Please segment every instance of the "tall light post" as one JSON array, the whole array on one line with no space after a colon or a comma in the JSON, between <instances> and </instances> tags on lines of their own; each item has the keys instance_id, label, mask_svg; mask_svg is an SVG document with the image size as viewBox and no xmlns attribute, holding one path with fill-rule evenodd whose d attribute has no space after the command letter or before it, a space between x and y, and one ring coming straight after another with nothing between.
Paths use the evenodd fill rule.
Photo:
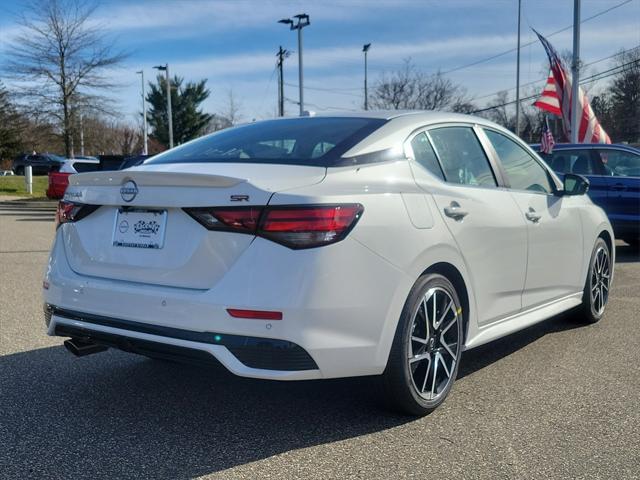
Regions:
<instances>
[{"instance_id":1,"label":"tall light post","mask_svg":"<svg viewBox=\"0 0 640 480\"><path fill-rule=\"evenodd\" d=\"M580 6L581 8L580 0L574 0L574 13L573 36L572 78L571 113L571 137L570 141L573 143L578 143L579 137L579 121L580 117L579 106L579 85L580 63Z\"/></svg>"},{"instance_id":2,"label":"tall light post","mask_svg":"<svg viewBox=\"0 0 640 480\"><path fill-rule=\"evenodd\" d=\"M367 54L370 47L372 43L368 43L363 46L364 60L364 111L368 110L368 90L367 75L368 71L367 60Z\"/></svg>"},{"instance_id":3,"label":"tall light post","mask_svg":"<svg viewBox=\"0 0 640 480\"><path fill-rule=\"evenodd\" d=\"M303 60L302 29L310 24L310 19L308 14L299 14L294 16L297 22L289 18L280 20L277 22L290 26L290 30L297 30L298 34L298 52L299 74L299 97L300 115L304 115L304 104L303 81Z\"/></svg>"},{"instance_id":4,"label":"tall light post","mask_svg":"<svg viewBox=\"0 0 640 480\"><path fill-rule=\"evenodd\" d=\"M143 113L143 155L148 155L148 132L147 119L145 91L144 72L143 70L135 72L141 76L141 90Z\"/></svg>"},{"instance_id":5,"label":"tall light post","mask_svg":"<svg viewBox=\"0 0 640 480\"><path fill-rule=\"evenodd\" d=\"M520 57L521 35L521 0L518 0L518 9L517 32L517 60L516 83L516 106L515 129L515 134L520 137L520 109L521 111L520 102Z\"/></svg>"},{"instance_id":6,"label":"tall light post","mask_svg":"<svg viewBox=\"0 0 640 480\"><path fill-rule=\"evenodd\" d=\"M173 148L174 144L173 137L172 110L171 101L171 93L170 78L169 67L168 63L163 66L154 66L153 68L161 71L165 71L166 77L167 112L168 120L169 147L169 148Z\"/></svg>"}]
</instances>

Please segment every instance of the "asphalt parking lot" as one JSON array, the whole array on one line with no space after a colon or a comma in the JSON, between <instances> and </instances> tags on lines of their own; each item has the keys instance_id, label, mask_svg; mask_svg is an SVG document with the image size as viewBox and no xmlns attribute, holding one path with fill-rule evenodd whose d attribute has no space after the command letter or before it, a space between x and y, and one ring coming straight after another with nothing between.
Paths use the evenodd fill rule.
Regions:
<instances>
[{"instance_id":1,"label":"asphalt parking lot","mask_svg":"<svg viewBox=\"0 0 640 480\"><path fill-rule=\"evenodd\" d=\"M447 402L431 415L418 420L390 414L376 404L369 378L295 383L280 383L236 378L222 370L167 363L112 351L77 359L64 350L61 339L46 337L42 313L40 287L53 231L53 204L0 201L0 478L131 478L170 479L193 478L336 478L391 479L398 478L541 479L545 478L640 479L640 255L620 242L615 282L606 317L597 325L584 327L562 316L464 354L458 380Z\"/></svg>"}]
</instances>

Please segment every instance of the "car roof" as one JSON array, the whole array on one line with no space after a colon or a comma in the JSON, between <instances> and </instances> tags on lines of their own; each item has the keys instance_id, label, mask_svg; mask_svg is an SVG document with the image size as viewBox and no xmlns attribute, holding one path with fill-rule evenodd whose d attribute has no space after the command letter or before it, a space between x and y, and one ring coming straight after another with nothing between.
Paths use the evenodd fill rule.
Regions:
<instances>
[{"instance_id":1,"label":"car roof","mask_svg":"<svg viewBox=\"0 0 640 480\"><path fill-rule=\"evenodd\" d=\"M485 127L489 127L512 137L515 136L503 127L484 118L465 114L439 111L411 110L397 110L389 111L384 110L380 111L348 112L326 113L317 117L347 117L385 119L387 122L342 155L346 158L371 153L401 146L411 133L421 128L442 124L462 124L471 125L475 124Z\"/></svg>"},{"instance_id":2,"label":"car roof","mask_svg":"<svg viewBox=\"0 0 640 480\"><path fill-rule=\"evenodd\" d=\"M420 122L432 123L434 122L462 120L468 122L471 118L476 119L480 117L473 117L469 115L463 114L440 111L422 110L406 110L378 110L356 111L341 111L317 113L309 116L314 117L342 117L365 118L371 118L376 119L389 120L401 117L411 117Z\"/></svg>"},{"instance_id":3,"label":"car roof","mask_svg":"<svg viewBox=\"0 0 640 480\"><path fill-rule=\"evenodd\" d=\"M640 149L631 146L626 144L606 144L592 143L588 144L584 143L562 143L554 145L553 150L585 149L612 149L628 151L628 152L635 153L640 155ZM532 144L531 147L537 149L540 147L540 144Z\"/></svg>"}]
</instances>

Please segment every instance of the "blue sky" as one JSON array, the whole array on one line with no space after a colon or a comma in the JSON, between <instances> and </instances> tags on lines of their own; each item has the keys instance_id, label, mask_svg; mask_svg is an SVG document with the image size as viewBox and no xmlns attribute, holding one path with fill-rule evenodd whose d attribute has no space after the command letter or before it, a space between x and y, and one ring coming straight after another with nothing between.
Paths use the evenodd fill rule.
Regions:
<instances>
[{"instance_id":1,"label":"blue sky","mask_svg":"<svg viewBox=\"0 0 640 480\"><path fill-rule=\"evenodd\" d=\"M125 120L133 121L140 108L138 70L143 69L148 77L154 75L153 65L168 62L172 71L188 80L207 78L212 94L203 106L208 112L224 111L228 102L228 92L232 90L244 120L274 116L276 109L275 53L279 45L297 52L296 35L276 20L304 12L311 16L311 25L304 30L305 97L308 109L320 111L335 109L359 109L362 105L363 59L361 50L364 43L373 43L369 55L369 76L371 85L384 73L400 68L404 59L410 57L417 68L425 72L447 71L515 47L517 0L394 0L260 1L254 0L138 1L104 0L96 12L96 20L105 26L117 46L132 53L123 66L110 74L124 86L115 93ZM640 45L640 0L632 1L582 25L581 57L586 64L606 57L621 49ZM471 97L481 97L515 85L515 52L475 66L452 72L449 77L466 88ZM546 35L572 24L573 0L522 0L523 44L534 39L530 26ZM522 49L521 74L523 84L541 79L545 59L542 47L536 43ZM22 1L0 0L0 56L16 30L16 15L20 14ZM582 19L620 4L624 0L582 0ZM297 57L293 55L285 61L285 82L297 85ZM559 50L571 49L572 34L570 30L548 38ZM590 65L588 74L611 68L611 60ZM285 97L297 100L297 87L286 85ZM295 104L287 103L287 112L294 115L298 109ZM489 98L481 98L476 101L481 107Z\"/></svg>"}]
</instances>

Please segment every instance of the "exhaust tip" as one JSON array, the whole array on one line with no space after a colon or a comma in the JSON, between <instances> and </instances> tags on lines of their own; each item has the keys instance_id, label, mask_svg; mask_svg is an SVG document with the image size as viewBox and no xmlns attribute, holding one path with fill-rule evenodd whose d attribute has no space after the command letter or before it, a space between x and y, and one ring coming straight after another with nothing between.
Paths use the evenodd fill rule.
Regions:
<instances>
[{"instance_id":1,"label":"exhaust tip","mask_svg":"<svg viewBox=\"0 0 640 480\"><path fill-rule=\"evenodd\" d=\"M67 350L75 356L80 357L102 352L107 350L108 347L94 343L95 342L86 341L75 338L72 338L64 341L64 345Z\"/></svg>"}]
</instances>

